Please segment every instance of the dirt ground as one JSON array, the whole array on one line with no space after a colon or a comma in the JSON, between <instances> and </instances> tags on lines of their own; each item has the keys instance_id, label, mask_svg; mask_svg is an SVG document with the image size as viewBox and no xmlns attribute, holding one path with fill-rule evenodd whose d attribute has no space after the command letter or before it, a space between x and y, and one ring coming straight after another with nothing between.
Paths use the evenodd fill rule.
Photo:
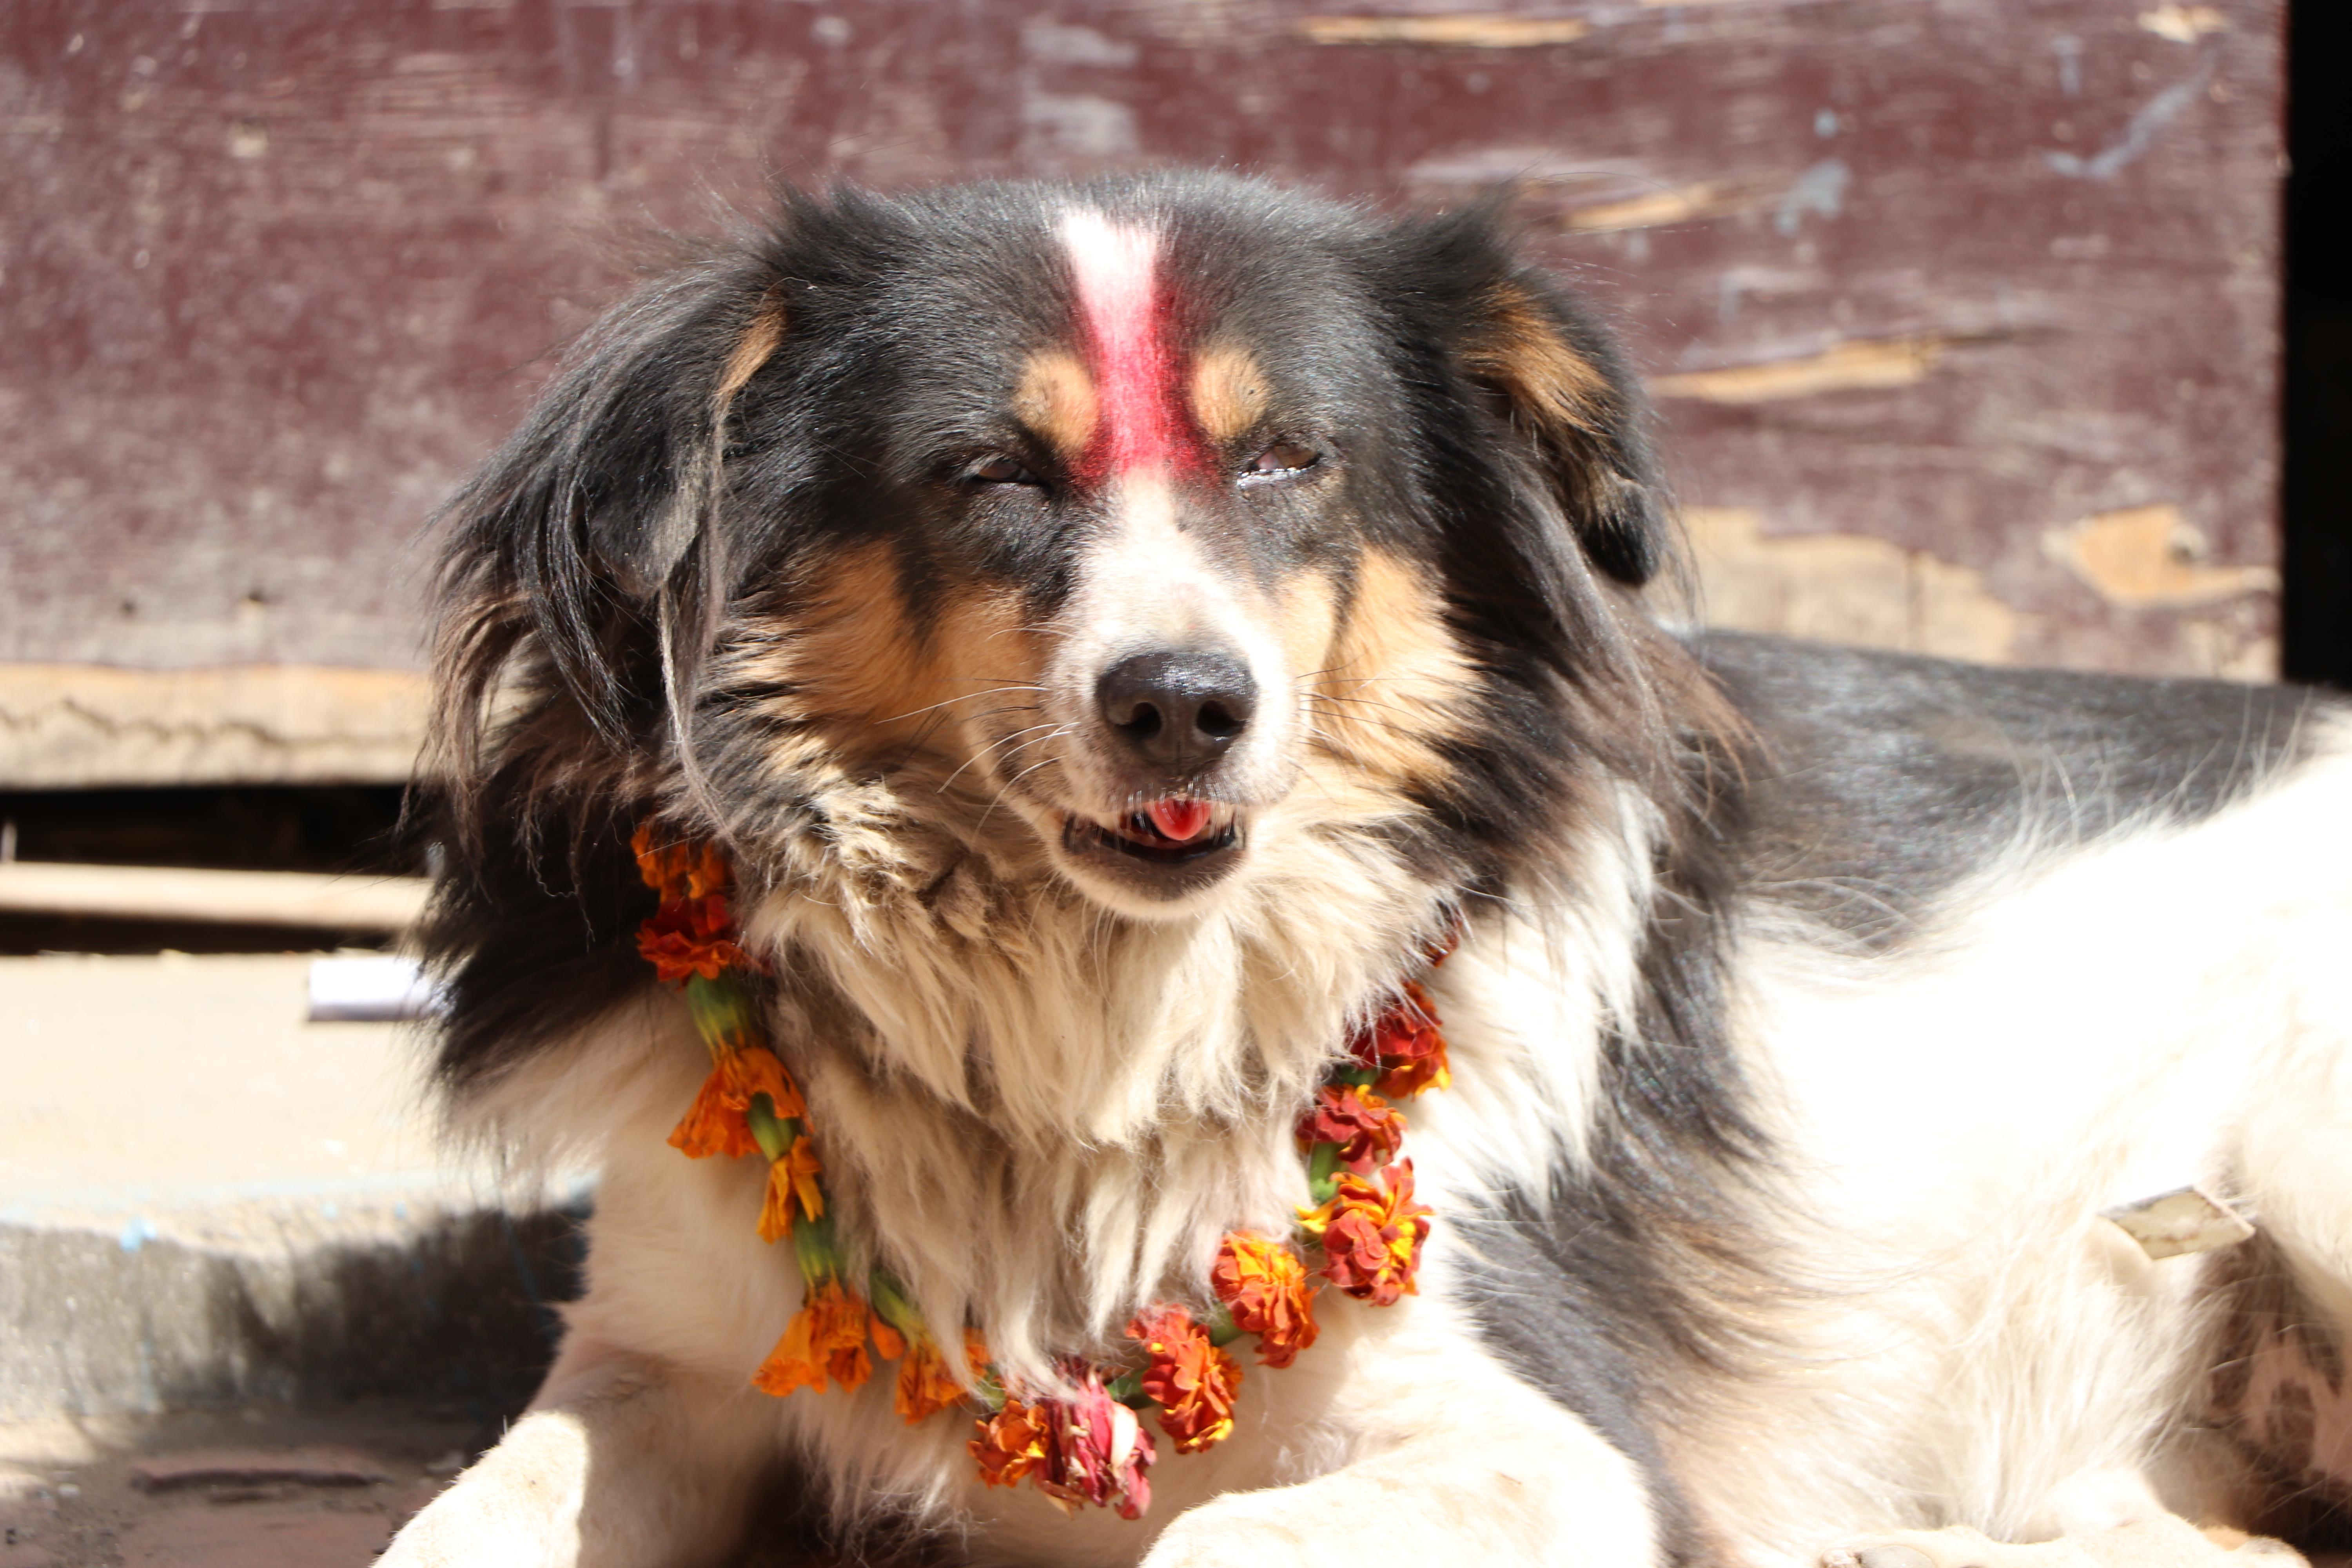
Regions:
<instances>
[{"instance_id":1,"label":"dirt ground","mask_svg":"<svg viewBox=\"0 0 2352 1568\"><path fill-rule=\"evenodd\" d=\"M357 1405L326 1415L259 1410L0 1426L0 1568L362 1568L382 1552L394 1531L495 1436L459 1413Z\"/></svg>"}]
</instances>

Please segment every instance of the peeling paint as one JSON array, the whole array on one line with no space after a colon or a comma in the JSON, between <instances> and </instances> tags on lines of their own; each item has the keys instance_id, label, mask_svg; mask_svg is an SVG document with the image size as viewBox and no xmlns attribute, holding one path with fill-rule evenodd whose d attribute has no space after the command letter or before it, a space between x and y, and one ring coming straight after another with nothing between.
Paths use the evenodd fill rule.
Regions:
<instances>
[{"instance_id":1,"label":"peeling paint","mask_svg":"<svg viewBox=\"0 0 2352 1568\"><path fill-rule=\"evenodd\" d=\"M1830 158L1807 168L1791 183L1774 213L1774 226L1783 236L1795 237L1808 214L1833 220L1842 211L1843 199L1852 181L1852 172L1842 160Z\"/></svg>"},{"instance_id":2,"label":"peeling paint","mask_svg":"<svg viewBox=\"0 0 2352 1568\"><path fill-rule=\"evenodd\" d=\"M2184 621L2181 630L2203 673L2212 678L2259 683L2275 681L2281 678L2281 650L2278 637L2263 635L2249 635L2221 621L2198 619Z\"/></svg>"},{"instance_id":3,"label":"peeling paint","mask_svg":"<svg viewBox=\"0 0 2352 1568\"><path fill-rule=\"evenodd\" d=\"M2122 138L2088 160L2063 151L2044 152L2044 162L2053 171L2070 178L2106 180L2145 154L2166 126L2202 93L2213 71L2210 58L2189 78L2166 89L2133 115Z\"/></svg>"},{"instance_id":4,"label":"peeling paint","mask_svg":"<svg viewBox=\"0 0 2352 1568\"><path fill-rule=\"evenodd\" d=\"M1877 539L1837 533L1769 535L1759 512L1744 509L1693 507L1682 513L1697 574L1700 617L1706 625L1988 662L2004 662L2011 657L2021 622L2019 614L1988 591L1979 572Z\"/></svg>"},{"instance_id":5,"label":"peeling paint","mask_svg":"<svg viewBox=\"0 0 2352 1568\"><path fill-rule=\"evenodd\" d=\"M1755 210L1764 205L1778 182L1755 178L1698 182L1679 187L1571 210L1560 222L1565 230L1582 233L1601 233L1649 227L1723 216Z\"/></svg>"},{"instance_id":6,"label":"peeling paint","mask_svg":"<svg viewBox=\"0 0 2352 1568\"><path fill-rule=\"evenodd\" d=\"M2184 45L2193 44L2200 36L2228 30L2227 17L2217 8L2202 5L2185 5L2168 2L2150 11L2139 13L2135 19L2139 27L2160 37Z\"/></svg>"},{"instance_id":7,"label":"peeling paint","mask_svg":"<svg viewBox=\"0 0 2352 1568\"><path fill-rule=\"evenodd\" d=\"M1500 14L1468 14L1451 16L1399 17L1311 16L1298 19L1296 29L1313 43L1328 45L1402 44L1484 48L1507 48L1563 44L1577 41L1591 32L1591 24L1582 20L1527 18Z\"/></svg>"},{"instance_id":8,"label":"peeling paint","mask_svg":"<svg viewBox=\"0 0 2352 1568\"><path fill-rule=\"evenodd\" d=\"M1815 354L1724 368L1675 374L1654 378L1647 385L1654 396L1740 405L1805 396L1831 391L1893 388L1919 383L1936 364L1952 340L1939 335L1923 334L1895 339L1846 341Z\"/></svg>"},{"instance_id":9,"label":"peeling paint","mask_svg":"<svg viewBox=\"0 0 2352 1568\"><path fill-rule=\"evenodd\" d=\"M2095 514L2045 535L2045 544L2053 557L2067 564L2106 601L2127 608L2187 605L2278 590L2278 574L2269 566L2217 566L2205 563L2210 549L2203 533L2184 520L2176 505L2158 504Z\"/></svg>"}]
</instances>

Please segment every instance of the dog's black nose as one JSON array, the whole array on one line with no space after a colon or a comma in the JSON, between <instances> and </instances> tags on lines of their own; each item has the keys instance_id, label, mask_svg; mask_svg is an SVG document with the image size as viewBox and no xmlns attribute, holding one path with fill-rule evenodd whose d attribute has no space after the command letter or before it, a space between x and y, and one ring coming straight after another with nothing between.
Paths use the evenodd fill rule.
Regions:
<instances>
[{"instance_id":1,"label":"dog's black nose","mask_svg":"<svg viewBox=\"0 0 2352 1568\"><path fill-rule=\"evenodd\" d=\"M1172 772L1197 769L1215 761L1247 729L1257 697L1249 671L1234 658L1214 651L1170 651L1135 655L1111 667L1097 679L1097 704L1108 724L1143 761Z\"/></svg>"}]
</instances>

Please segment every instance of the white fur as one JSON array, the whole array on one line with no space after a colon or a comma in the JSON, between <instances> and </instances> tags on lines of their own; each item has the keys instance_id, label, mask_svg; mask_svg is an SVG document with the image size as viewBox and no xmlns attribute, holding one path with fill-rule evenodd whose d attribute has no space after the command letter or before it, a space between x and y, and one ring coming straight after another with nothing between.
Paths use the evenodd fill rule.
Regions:
<instances>
[{"instance_id":1,"label":"white fur","mask_svg":"<svg viewBox=\"0 0 2352 1568\"><path fill-rule=\"evenodd\" d=\"M1890 959L1844 956L1761 929L1738 955L1738 1039L1788 1158L1776 1223L1799 1293L1774 1328L1789 1354L1754 1378L1711 1387L1665 1436L1677 1470L1739 1557L1792 1565L1863 1534L1970 1525L2011 1541L2137 1528L2158 1507L2196 1507L2177 1461L2202 1328L2194 1258L2150 1264L2097 1212L2197 1179L2236 1191L2341 1323L2352 1321L2352 849L2342 828L2352 766L2338 756L2189 830L2154 827L2067 858L2024 841L1928 938ZM1576 1149L1588 1121L1601 1031L1625 1009L1646 868L1646 824L1632 806L1588 851L1578 907L1494 913L1438 977L1457 1086L1412 1104L1409 1150L1440 1216L1422 1298L1381 1312L1325 1294L1326 1339L1286 1372L1249 1371L1237 1436L1205 1457L1162 1456L1150 1520L1060 1516L1035 1494L977 1489L953 1415L908 1429L889 1412L887 1375L859 1393L767 1401L742 1384L798 1301L789 1261L751 1235L761 1180L754 1163L686 1162L661 1142L702 1067L676 1017L625 1017L501 1086L484 1109L517 1133L560 1126L603 1155L588 1289L541 1411L400 1538L388 1563L699 1562L714 1538L688 1529L649 1544L683 1497L725 1514L767 1453L798 1453L847 1513L932 1520L988 1560L1227 1563L1381 1558L1644 1564L1655 1549L1643 1484L1622 1457L1481 1351L1447 1288L1463 1259L1442 1215ZM829 1171L862 1254L877 1246L933 1322L974 1322L1015 1374L1045 1379L1052 1352L1110 1347L1127 1313L1161 1293L1197 1289L1218 1233L1240 1223L1277 1228L1304 1193L1289 1121L1354 1021L1438 916L1403 868L1283 823L1277 807L1248 877L1181 925L1120 921L1051 883L968 861L963 889L924 906L898 874L810 860L751 923L769 950L815 955L847 1013L788 1000L778 1032L805 1076ZM604 1540L579 1521L597 1508L635 1523ZM1007 877L1021 887L1024 921L1006 923Z\"/></svg>"},{"instance_id":2,"label":"white fur","mask_svg":"<svg viewBox=\"0 0 2352 1568\"><path fill-rule=\"evenodd\" d=\"M1789 1324L1800 1351L1775 1378L1723 1394L1714 1421L1678 1446L1711 1513L1736 1522L1758 1552L1798 1562L1846 1531L1961 1525L2026 1542L2080 1526L2084 1477L2140 1476L2193 1511L2193 1475L2165 1480L2168 1451L2184 1443L2205 1335L2194 1257L2152 1263L2098 1212L2198 1181L2236 1194L2346 1326L2352 1244L2352 997L2343 944L2352 930L2352 766L2339 751L2294 780L2185 832L2156 826L2056 865L2029 857L1980 882L1937 939L1902 959L1835 961L1791 944L1759 945L1746 955L1745 1049L1778 1102L1796 1264L1819 1298Z\"/></svg>"}]
</instances>

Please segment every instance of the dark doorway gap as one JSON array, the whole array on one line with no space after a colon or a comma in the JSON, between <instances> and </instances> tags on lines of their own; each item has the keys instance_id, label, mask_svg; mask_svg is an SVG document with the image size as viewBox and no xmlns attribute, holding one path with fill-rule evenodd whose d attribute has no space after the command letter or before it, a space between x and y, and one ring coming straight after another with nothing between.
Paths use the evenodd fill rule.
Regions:
<instances>
[{"instance_id":1,"label":"dark doorway gap","mask_svg":"<svg viewBox=\"0 0 2352 1568\"><path fill-rule=\"evenodd\" d=\"M2286 194L2283 526L2283 666L2287 679L2352 689L2352 258L2343 239L2352 199L2352 100L2343 88L2340 70L2352 60L2352 10L2340 0L2292 0L2290 27L2287 139L2291 163Z\"/></svg>"}]
</instances>

